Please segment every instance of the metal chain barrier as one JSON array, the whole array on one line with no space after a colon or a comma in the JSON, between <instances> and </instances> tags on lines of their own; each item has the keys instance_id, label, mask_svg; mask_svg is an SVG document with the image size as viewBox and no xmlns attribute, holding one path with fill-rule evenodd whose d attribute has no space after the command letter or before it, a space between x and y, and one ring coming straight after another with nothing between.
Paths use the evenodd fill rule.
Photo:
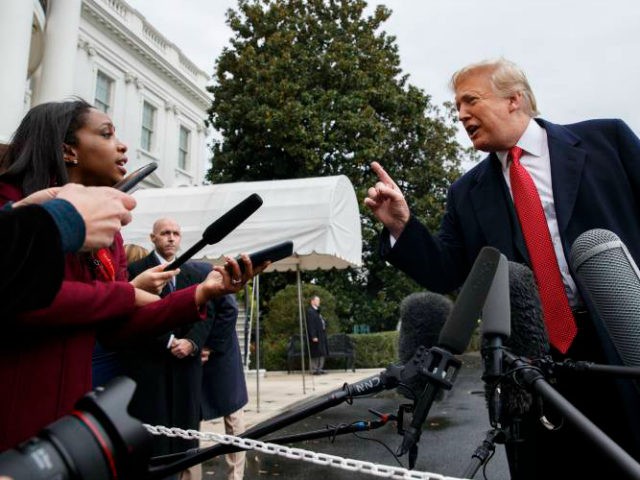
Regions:
<instances>
[{"instance_id":1,"label":"metal chain barrier","mask_svg":"<svg viewBox=\"0 0 640 480\"><path fill-rule=\"evenodd\" d=\"M211 441L227 445L231 445L250 450L256 450L266 454L275 455L325 466L351 471L355 471L380 477L408 480L465 480L455 477L450 477L432 473L409 470L405 468L376 464L369 462L350 459L328 454L318 453L308 450L297 448L291 448L283 445L268 443L253 439L243 438L235 436L210 432L201 432L194 430L184 430L176 427L170 428L163 426L142 425L153 435L164 435L170 437L180 437L186 439L195 439Z\"/></svg>"}]
</instances>

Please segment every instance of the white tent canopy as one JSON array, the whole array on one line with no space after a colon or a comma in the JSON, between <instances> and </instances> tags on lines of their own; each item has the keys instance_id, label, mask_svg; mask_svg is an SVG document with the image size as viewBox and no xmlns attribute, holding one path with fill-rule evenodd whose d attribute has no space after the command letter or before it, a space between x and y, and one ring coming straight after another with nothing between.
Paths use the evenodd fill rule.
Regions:
<instances>
[{"instance_id":1,"label":"white tent canopy","mask_svg":"<svg viewBox=\"0 0 640 480\"><path fill-rule=\"evenodd\" d=\"M270 265L266 271L279 271L296 270L297 274L301 351L305 351L305 338L303 320L300 271L305 270L358 267L362 264L362 250L361 229L358 205L353 187L346 175L276 181L242 182L209 186L138 190L134 195L138 203L133 213L133 221L123 229L124 242L150 247L149 234L155 221L163 217L172 217L182 228L182 248L186 250L200 240L205 229L214 221L250 195L256 192L263 200L262 206L219 243L206 246L194 255L193 259L205 260L214 263L224 255L234 256L242 252L250 253L287 240L294 241L293 255ZM260 318L259 310L256 316L256 371L259 372L259 326ZM302 391L306 394L304 355L302 359ZM257 407L259 412L259 381L260 375L256 375L257 389ZM257 286L253 293L259 295L259 280L256 276Z\"/></svg>"},{"instance_id":2,"label":"white tent canopy","mask_svg":"<svg viewBox=\"0 0 640 480\"><path fill-rule=\"evenodd\" d=\"M271 265L266 271L304 270L357 267L361 266L362 243L359 210L353 186L346 176L338 176L253 182L243 182L205 186L138 190L134 195L138 203L133 213L133 221L123 229L124 242L150 247L149 234L155 221L162 217L170 217L176 220L182 229L182 247L184 251L200 240L207 226L252 193L257 193L263 200L263 205L234 231L217 244L206 246L192 258L214 262L223 255L236 255L242 252L252 252L286 240L294 241L294 255Z\"/></svg>"}]
</instances>

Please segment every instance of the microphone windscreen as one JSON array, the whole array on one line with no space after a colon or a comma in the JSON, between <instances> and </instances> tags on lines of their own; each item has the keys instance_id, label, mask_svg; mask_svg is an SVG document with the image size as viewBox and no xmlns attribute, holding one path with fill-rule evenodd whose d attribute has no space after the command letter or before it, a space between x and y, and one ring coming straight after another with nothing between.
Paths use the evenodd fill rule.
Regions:
<instances>
[{"instance_id":1,"label":"microphone windscreen","mask_svg":"<svg viewBox=\"0 0 640 480\"><path fill-rule=\"evenodd\" d=\"M448 297L432 292L418 292L409 295L403 299L400 305L400 328L398 340L398 351L399 361L404 365L413 357L419 347L430 348L437 344L440 332L452 309L453 303ZM407 380L396 389L399 393L410 399L415 399L424 389L427 384L427 377L420 375Z\"/></svg>"},{"instance_id":2,"label":"microphone windscreen","mask_svg":"<svg viewBox=\"0 0 640 480\"><path fill-rule=\"evenodd\" d=\"M203 234L203 238L207 244L211 245L220 241L236 228L258 209L262 205L263 201L259 194L253 193L224 214L207 227Z\"/></svg>"},{"instance_id":3,"label":"microphone windscreen","mask_svg":"<svg viewBox=\"0 0 640 480\"><path fill-rule=\"evenodd\" d=\"M624 366L640 366L640 275L638 268L625 245L615 233L602 229L593 229L583 233L573 243L570 254L570 263L582 292L586 294L597 314L605 326Z\"/></svg>"},{"instance_id":4,"label":"microphone windscreen","mask_svg":"<svg viewBox=\"0 0 640 480\"><path fill-rule=\"evenodd\" d=\"M500 251L492 247L483 247L477 257L459 293L450 315L442 329L437 344L454 354L460 354L465 351L476 328L500 260Z\"/></svg>"},{"instance_id":5,"label":"microphone windscreen","mask_svg":"<svg viewBox=\"0 0 640 480\"><path fill-rule=\"evenodd\" d=\"M418 292L409 295L403 299L400 305L400 329L398 343L398 349L399 361L403 364L410 360L420 346L428 348L436 345L440 331L451 311L453 303L448 297L432 292Z\"/></svg>"},{"instance_id":6,"label":"microphone windscreen","mask_svg":"<svg viewBox=\"0 0 640 480\"><path fill-rule=\"evenodd\" d=\"M514 262L509 262L509 299L511 307L511 335L504 343L514 354L532 359L543 357L549 354L550 350L548 337L544 323L540 298L537 286L533 272L525 265Z\"/></svg>"}]
</instances>

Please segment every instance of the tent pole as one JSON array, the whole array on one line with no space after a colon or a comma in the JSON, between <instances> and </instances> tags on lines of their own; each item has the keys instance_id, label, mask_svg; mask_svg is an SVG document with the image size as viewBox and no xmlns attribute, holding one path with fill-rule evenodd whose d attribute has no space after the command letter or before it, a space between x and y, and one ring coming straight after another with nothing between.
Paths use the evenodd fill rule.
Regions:
<instances>
[{"instance_id":1,"label":"tent pole","mask_svg":"<svg viewBox=\"0 0 640 480\"><path fill-rule=\"evenodd\" d=\"M260 374L259 376L260 368L260 316L259 297L260 279L260 275L256 275L254 283L254 289L256 297L256 301L255 305L256 311L256 328L255 332L256 344L256 391L257 395L256 400L256 409L257 413L260 413Z\"/></svg>"},{"instance_id":2,"label":"tent pole","mask_svg":"<svg viewBox=\"0 0 640 480\"><path fill-rule=\"evenodd\" d=\"M244 302L245 306L244 325L244 332L243 351L242 349L243 357L243 367L245 371L249 368L248 362L249 358L248 352L249 348L250 340L251 316L252 315L251 310L252 290L250 294L249 286L245 283L244 290Z\"/></svg>"},{"instance_id":3,"label":"tent pole","mask_svg":"<svg viewBox=\"0 0 640 480\"><path fill-rule=\"evenodd\" d=\"M300 267L298 262L296 266L298 293L299 319L300 338L301 352L301 362L302 376L303 394L306 394L305 369L305 346L303 326L302 296L301 289L301 282Z\"/></svg>"}]
</instances>

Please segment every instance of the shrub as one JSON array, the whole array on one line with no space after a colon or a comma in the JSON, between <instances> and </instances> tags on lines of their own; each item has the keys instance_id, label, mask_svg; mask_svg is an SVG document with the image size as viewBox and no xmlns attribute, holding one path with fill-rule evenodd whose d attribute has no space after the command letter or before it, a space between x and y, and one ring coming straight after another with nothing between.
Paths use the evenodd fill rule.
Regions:
<instances>
[{"instance_id":1,"label":"shrub","mask_svg":"<svg viewBox=\"0 0 640 480\"><path fill-rule=\"evenodd\" d=\"M285 339L285 344L291 335L300 334L299 319L299 311L297 285L288 285L276 294L269 303L269 313L263 323L265 337L272 341ZM302 284L302 309L305 316L312 296L317 294L321 299L321 313L327 324L327 334L339 332L339 324L335 310L335 299L333 295L319 285Z\"/></svg>"},{"instance_id":2,"label":"shrub","mask_svg":"<svg viewBox=\"0 0 640 480\"><path fill-rule=\"evenodd\" d=\"M260 367L270 371L287 370L287 349L288 339L281 339L272 341L271 340L263 342L261 346L261 359L263 363Z\"/></svg>"},{"instance_id":3,"label":"shrub","mask_svg":"<svg viewBox=\"0 0 640 480\"><path fill-rule=\"evenodd\" d=\"M397 347L398 343L398 331L388 331L384 332L365 334L350 334L349 336L354 342L356 354L356 368L368 368L385 367L392 363L396 363L398 359Z\"/></svg>"}]
</instances>

